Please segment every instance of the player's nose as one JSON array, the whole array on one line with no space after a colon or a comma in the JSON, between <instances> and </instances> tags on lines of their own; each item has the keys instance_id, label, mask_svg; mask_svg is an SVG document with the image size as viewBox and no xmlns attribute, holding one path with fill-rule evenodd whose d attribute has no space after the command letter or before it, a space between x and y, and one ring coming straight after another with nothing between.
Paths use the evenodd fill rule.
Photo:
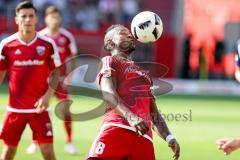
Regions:
<instances>
[{"instance_id":1,"label":"player's nose","mask_svg":"<svg viewBox=\"0 0 240 160\"><path fill-rule=\"evenodd\" d=\"M130 34L129 33L128 38L129 40L133 42L134 40L132 35Z\"/></svg>"}]
</instances>

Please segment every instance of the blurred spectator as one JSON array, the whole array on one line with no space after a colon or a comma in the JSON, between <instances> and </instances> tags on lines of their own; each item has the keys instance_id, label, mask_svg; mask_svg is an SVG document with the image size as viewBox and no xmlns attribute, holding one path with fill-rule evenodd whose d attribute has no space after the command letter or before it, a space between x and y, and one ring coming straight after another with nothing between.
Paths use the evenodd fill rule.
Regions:
<instances>
[{"instance_id":1,"label":"blurred spectator","mask_svg":"<svg viewBox=\"0 0 240 160\"><path fill-rule=\"evenodd\" d=\"M84 5L86 0L68 0L68 4L71 5L80 5L78 6Z\"/></svg>"},{"instance_id":2,"label":"blurred spectator","mask_svg":"<svg viewBox=\"0 0 240 160\"><path fill-rule=\"evenodd\" d=\"M225 78L224 73L222 62L224 61L222 61L225 51L225 44L223 40L216 40L215 45L214 53L213 58L213 65L210 69L209 78L212 79L223 79Z\"/></svg>"},{"instance_id":3,"label":"blurred spectator","mask_svg":"<svg viewBox=\"0 0 240 160\"><path fill-rule=\"evenodd\" d=\"M203 46L199 48L199 61L200 67L199 65L199 70L198 74L200 75L196 76L201 79L208 79L208 71L209 73L208 63L207 50L206 46Z\"/></svg>"},{"instance_id":4,"label":"blurred spectator","mask_svg":"<svg viewBox=\"0 0 240 160\"><path fill-rule=\"evenodd\" d=\"M56 6L62 11L64 11L65 10L67 6L65 5L67 5L66 0L33 0L34 5L36 6L38 10L44 10L47 6L52 5Z\"/></svg>"},{"instance_id":5,"label":"blurred spectator","mask_svg":"<svg viewBox=\"0 0 240 160\"><path fill-rule=\"evenodd\" d=\"M9 36L13 33L9 31L7 31L0 34L0 41Z\"/></svg>"},{"instance_id":6,"label":"blurred spectator","mask_svg":"<svg viewBox=\"0 0 240 160\"><path fill-rule=\"evenodd\" d=\"M99 25L98 20L99 20L97 8L94 2L95 1L90 1L76 13L76 19L79 26L85 31L97 31L99 29Z\"/></svg>"},{"instance_id":7,"label":"blurred spectator","mask_svg":"<svg viewBox=\"0 0 240 160\"><path fill-rule=\"evenodd\" d=\"M67 20L69 16L67 1L65 0L32 0L34 5L35 5L38 11L38 16L40 17L38 23L38 28L44 28L42 27L46 24L44 24L44 12L45 8L46 8L51 5L53 5L57 7L60 11L65 13L62 18L63 24L66 24L66 18ZM62 25L64 26L66 25Z\"/></svg>"},{"instance_id":8,"label":"blurred spectator","mask_svg":"<svg viewBox=\"0 0 240 160\"><path fill-rule=\"evenodd\" d=\"M52 4L51 1L52 0L33 0L33 4L35 5L38 10L42 10L48 5Z\"/></svg>"},{"instance_id":9,"label":"blurred spectator","mask_svg":"<svg viewBox=\"0 0 240 160\"><path fill-rule=\"evenodd\" d=\"M20 0L0 0L0 14L8 15L7 14L7 9L12 8L14 8L16 5Z\"/></svg>"},{"instance_id":10,"label":"blurred spectator","mask_svg":"<svg viewBox=\"0 0 240 160\"><path fill-rule=\"evenodd\" d=\"M218 40L216 41L215 50L215 63L220 63L224 53L225 53L225 44L223 40Z\"/></svg>"},{"instance_id":11,"label":"blurred spectator","mask_svg":"<svg viewBox=\"0 0 240 160\"><path fill-rule=\"evenodd\" d=\"M122 11L122 21L124 22L129 21L135 16L139 9L139 5L138 0L123 0L121 1Z\"/></svg>"},{"instance_id":12,"label":"blurred spectator","mask_svg":"<svg viewBox=\"0 0 240 160\"><path fill-rule=\"evenodd\" d=\"M100 13L101 17L101 21L106 22L104 21L109 21L114 22L115 18L116 15L119 10L119 0L99 0L98 6Z\"/></svg>"},{"instance_id":13,"label":"blurred spectator","mask_svg":"<svg viewBox=\"0 0 240 160\"><path fill-rule=\"evenodd\" d=\"M183 46L183 50L182 63L181 70L180 74L181 73L180 77L186 79L190 78L190 74L189 76L190 71L190 67L189 63L190 53L191 47L190 49L191 35L190 33L189 36L188 34L184 40Z\"/></svg>"}]
</instances>

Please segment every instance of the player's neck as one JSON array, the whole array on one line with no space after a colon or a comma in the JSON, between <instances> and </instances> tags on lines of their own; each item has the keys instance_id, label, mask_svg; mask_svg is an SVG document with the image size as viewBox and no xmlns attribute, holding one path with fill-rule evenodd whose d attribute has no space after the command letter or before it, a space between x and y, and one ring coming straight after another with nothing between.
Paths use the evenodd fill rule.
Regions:
<instances>
[{"instance_id":1,"label":"player's neck","mask_svg":"<svg viewBox=\"0 0 240 160\"><path fill-rule=\"evenodd\" d=\"M35 37L36 35L36 31L31 32L19 31L19 38L26 43L28 43L32 41Z\"/></svg>"},{"instance_id":2,"label":"player's neck","mask_svg":"<svg viewBox=\"0 0 240 160\"><path fill-rule=\"evenodd\" d=\"M52 36L54 36L58 34L59 33L59 29L61 28L48 28L49 30L49 34Z\"/></svg>"},{"instance_id":3,"label":"player's neck","mask_svg":"<svg viewBox=\"0 0 240 160\"><path fill-rule=\"evenodd\" d=\"M130 56L131 55L126 54L123 52L117 51L116 49L115 53L112 53L112 55L118 55L127 59L131 59Z\"/></svg>"}]
</instances>

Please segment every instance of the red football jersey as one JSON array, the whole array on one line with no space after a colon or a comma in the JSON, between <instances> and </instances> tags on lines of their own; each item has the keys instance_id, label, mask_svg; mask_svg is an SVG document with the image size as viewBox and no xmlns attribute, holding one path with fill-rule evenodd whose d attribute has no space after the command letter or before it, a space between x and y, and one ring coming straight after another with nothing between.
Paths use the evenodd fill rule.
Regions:
<instances>
[{"instance_id":1,"label":"red football jersey","mask_svg":"<svg viewBox=\"0 0 240 160\"><path fill-rule=\"evenodd\" d=\"M47 80L49 76L51 70L61 65L61 63L57 49L57 48L53 40L43 36L41 36L37 33L34 39L30 42L26 43L20 39L20 38L17 32L11 36L1 41L0 46L0 70L8 70L9 74L9 92L10 96L8 110L14 112L30 113L34 113L37 109L33 106L39 98L44 95L48 88L48 84Z\"/></svg>"},{"instance_id":2,"label":"red football jersey","mask_svg":"<svg viewBox=\"0 0 240 160\"><path fill-rule=\"evenodd\" d=\"M99 83L101 86L101 77L109 77L111 76L116 78L116 91L124 104L134 113L145 120L148 124L151 129L150 108L150 102L152 95L151 91L152 81L150 77L148 72L139 66L133 63L134 62L124 58L116 55L117 56L107 56L102 59L102 67L98 77L99 79ZM123 128L127 129L134 130L129 124L126 119L125 119L116 112L109 107L110 104L106 104L106 111L104 115L104 123ZM151 130L145 135L144 135L147 139L151 140L152 134Z\"/></svg>"},{"instance_id":3,"label":"red football jersey","mask_svg":"<svg viewBox=\"0 0 240 160\"><path fill-rule=\"evenodd\" d=\"M78 54L77 53L77 48L76 43L74 37L70 32L63 28L60 28L58 33L52 36L51 34L50 36L50 32L48 28L45 28L39 32L40 34L48 37L53 39L56 44L58 48L59 53L62 64L66 62L67 58L73 54L74 55ZM61 75L65 75L66 71L66 67L61 66Z\"/></svg>"}]
</instances>

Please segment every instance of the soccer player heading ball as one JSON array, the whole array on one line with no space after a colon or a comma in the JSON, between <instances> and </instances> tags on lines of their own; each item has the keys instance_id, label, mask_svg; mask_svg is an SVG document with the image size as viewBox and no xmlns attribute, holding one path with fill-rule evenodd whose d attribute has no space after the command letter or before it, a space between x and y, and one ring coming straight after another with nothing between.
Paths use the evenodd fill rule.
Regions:
<instances>
[{"instance_id":1,"label":"soccer player heading ball","mask_svg":"<svg viewBox=\"0 0 240 160\"><path fill-rule=\"evenodd\" d=\"M154 160L155 158L152 140L152 133L151 128L153 128L163 139L167 141L174 153L173 160L178 160L180 153L180 147L176 140L170 132L164 120L158 110L155 101L155 99L151 92L152 81L147 71L137 65L130 59L130 55L135 49L133 38L129 30L121 25L112 25L107 31L104 38L104 45L105 50L111 53L111 56L107 56L102 59L102 67L98 77L104 99L106 102L106 111L103 120L103 125L96 139L93 144L87 157L88 160L120 160L124 159L139 160ZM140 89L142 91L136 91Z\"/></svg>"}]
</instances>

